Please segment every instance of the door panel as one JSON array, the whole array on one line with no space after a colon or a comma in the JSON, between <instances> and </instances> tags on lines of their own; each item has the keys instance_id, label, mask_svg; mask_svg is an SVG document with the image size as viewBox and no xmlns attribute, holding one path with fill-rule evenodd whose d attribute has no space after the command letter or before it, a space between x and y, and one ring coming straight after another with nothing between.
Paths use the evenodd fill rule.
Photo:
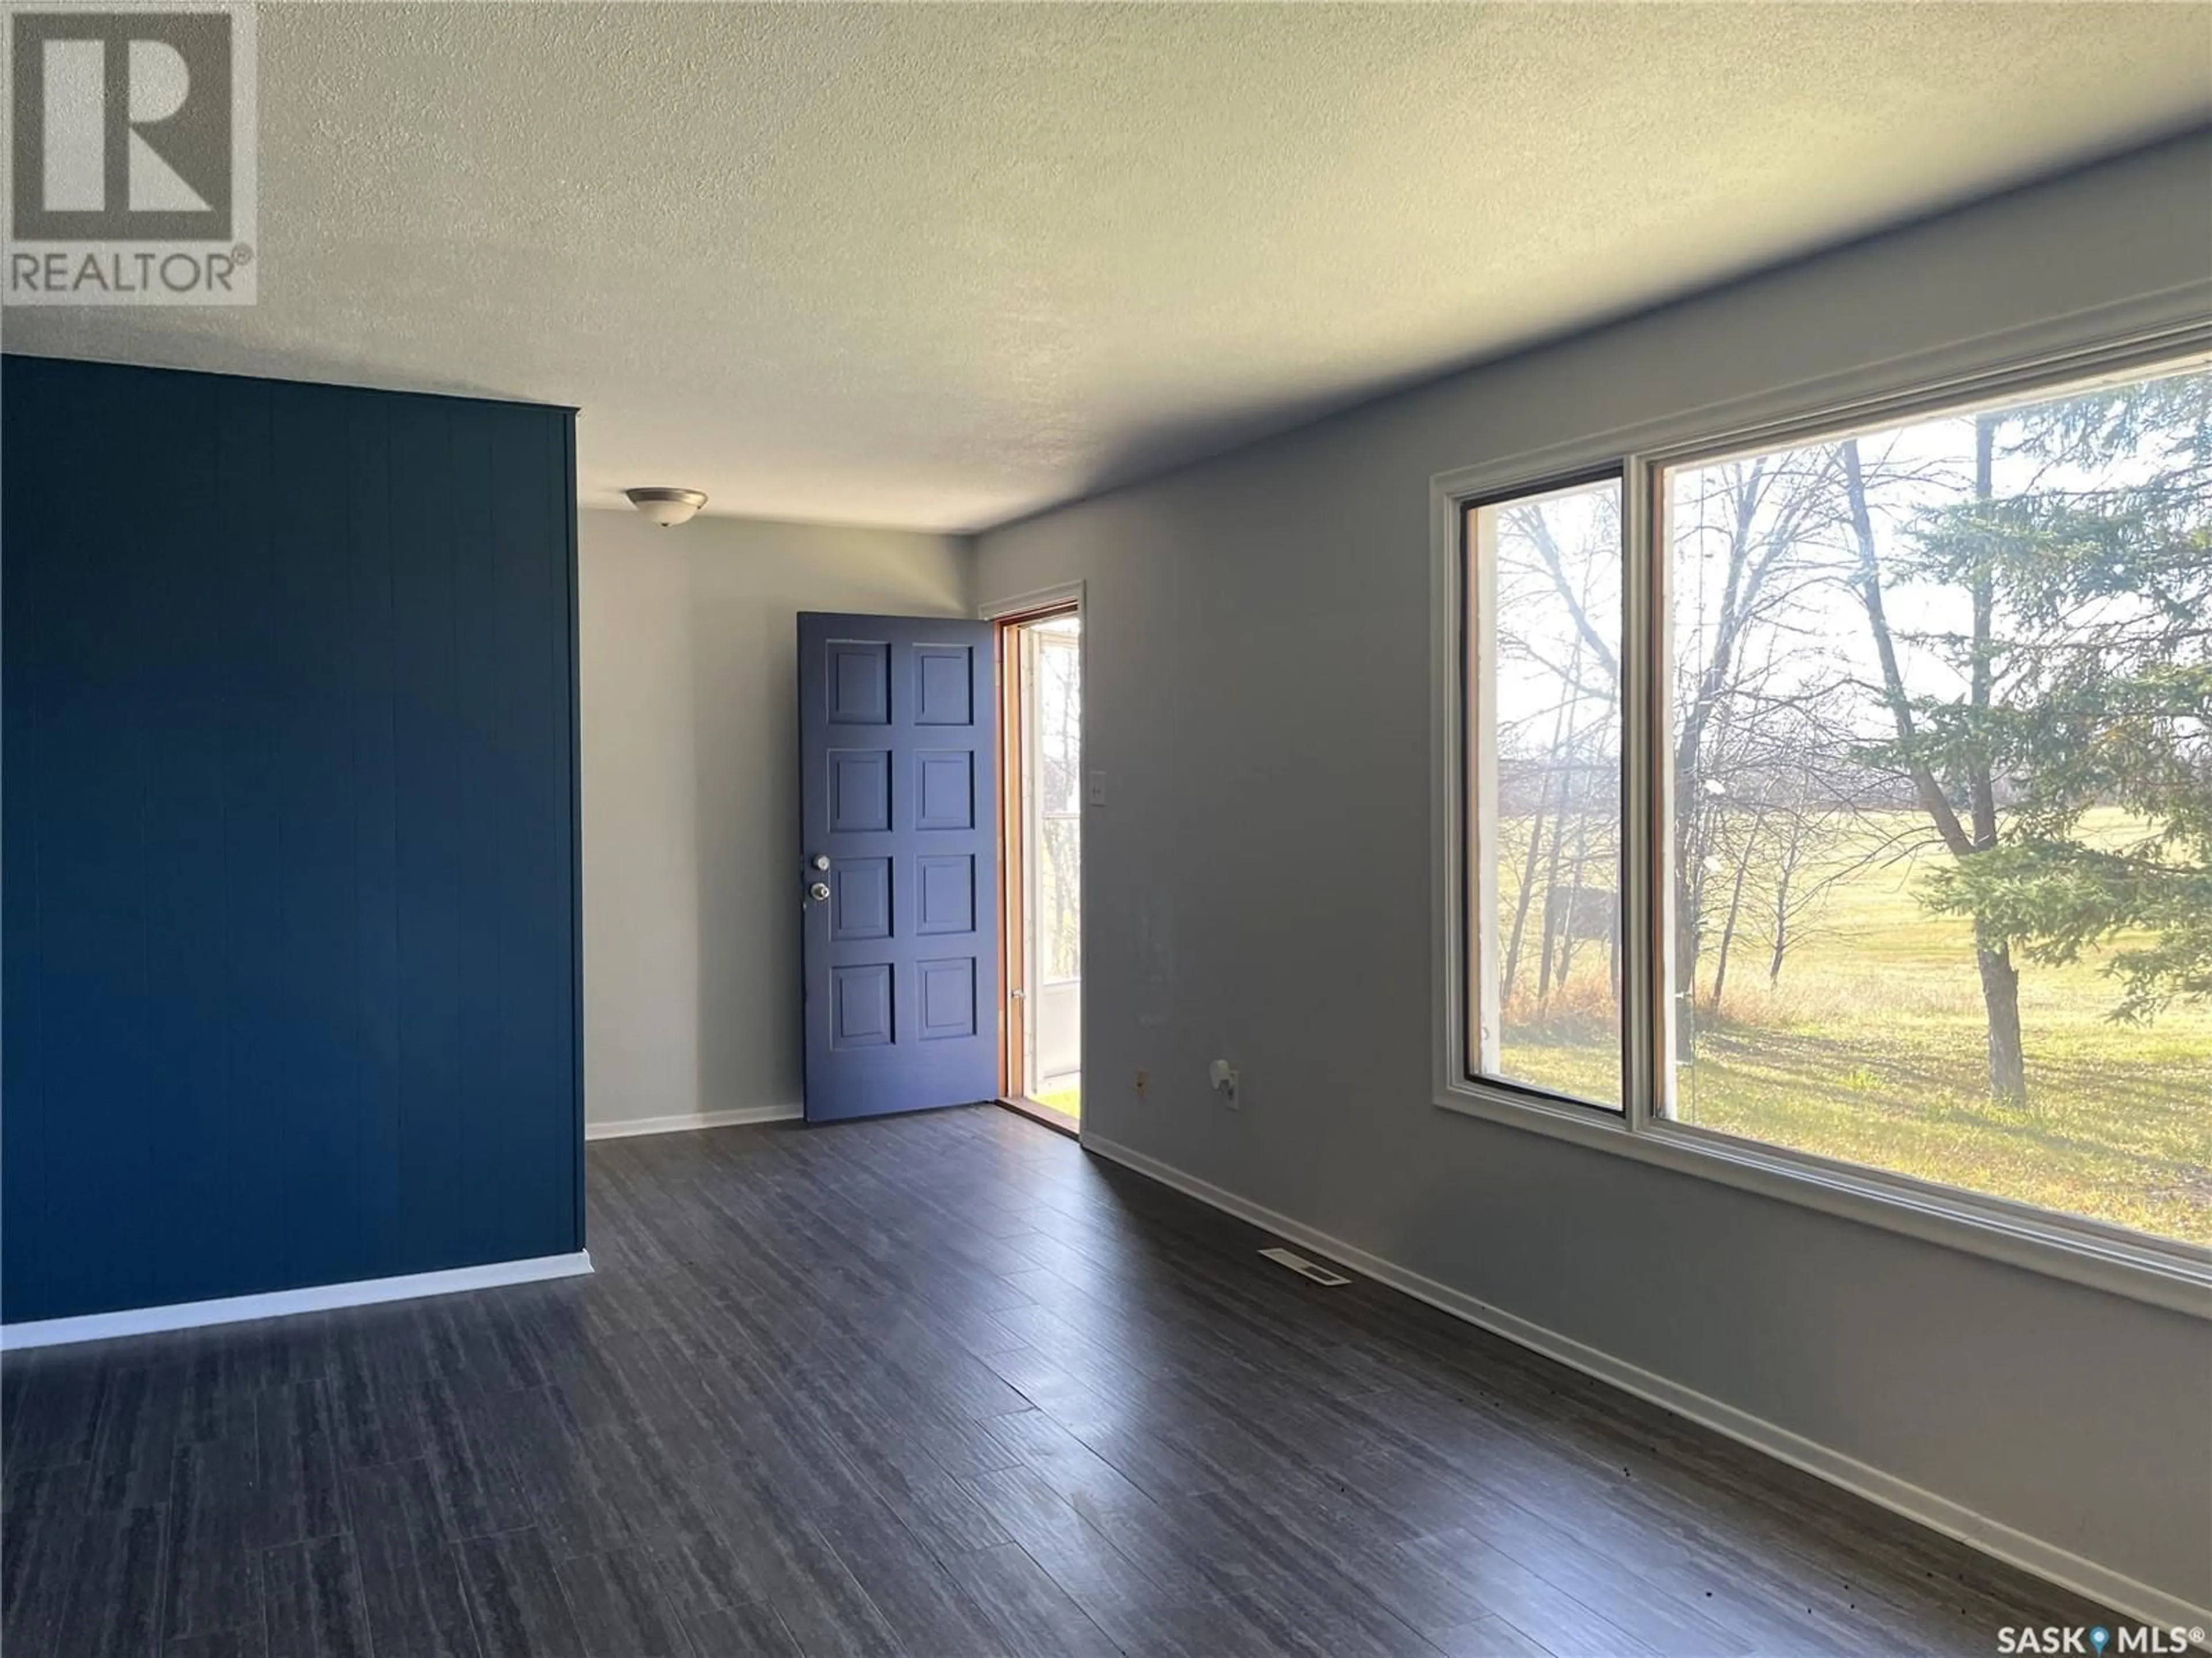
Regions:
<instances>
[{"instance_id":1,"label":"door panel","mask_svg":"<svg viewBox=\"0 0 2212 1658\"><path fill-rule=\"evenodd\" d=\"M998 1094L995 720L992 626L954 620L808 613L798 617L806 1118L815 1122L986 1101Z\"/></svg>"}]
</instances>

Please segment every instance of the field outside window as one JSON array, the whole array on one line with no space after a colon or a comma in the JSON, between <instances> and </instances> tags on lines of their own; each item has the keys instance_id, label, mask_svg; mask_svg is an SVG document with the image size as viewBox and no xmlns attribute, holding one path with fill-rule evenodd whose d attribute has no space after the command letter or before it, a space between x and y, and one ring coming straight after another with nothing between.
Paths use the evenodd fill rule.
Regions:
<instances>
[{"instance_id":1,"label":"field outside window","mask_svg":"<svg viewBox=\"0 0 2212 1658\"><path fill-rule=\"evenodd\" d=\"M1658 937L1642 970L1658 988L1656 1114L1703 1129L2197 1244L2212 1244L2212 374L2197 366L1658 471L1651 530L1666 721L1650 737L1657 836L1647 856ZM1620 1102L1619 721L1621 570L1639 568L1618 530L1619 480L1469 509L1470 1070L1591 1103Z\"/></svg>"}]
</instances>

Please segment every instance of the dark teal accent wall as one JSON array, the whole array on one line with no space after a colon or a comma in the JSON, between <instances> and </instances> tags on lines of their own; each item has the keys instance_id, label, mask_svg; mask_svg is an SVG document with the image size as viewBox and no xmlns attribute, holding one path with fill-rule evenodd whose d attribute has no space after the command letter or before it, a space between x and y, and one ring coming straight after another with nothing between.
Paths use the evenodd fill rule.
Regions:
<instances>
[{"instance_id":1,"label":"dark teal accent wall","mask_svg":"<svg viewBox=\"0 0 2212 1658\"><path fill-rule=\"evenodd\" d=\"M0 1316L9 1323L570 1253L582 1242L573 414L535 406L11 356L0 360L0 569L4 574L0 739Z\"/></svg>"}]
</instances>

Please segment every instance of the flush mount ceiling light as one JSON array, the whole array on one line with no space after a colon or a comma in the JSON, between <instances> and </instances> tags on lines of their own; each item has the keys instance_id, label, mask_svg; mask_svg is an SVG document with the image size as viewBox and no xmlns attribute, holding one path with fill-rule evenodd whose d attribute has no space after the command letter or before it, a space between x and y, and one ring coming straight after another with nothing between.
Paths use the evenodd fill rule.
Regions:
<instances>
[{"instance_id":1,"label":"flush mount ceiling light","mask_svg":"<svg viewBox=\"0 0 2212 1658\"><path fill-rule=\"evenodd\" d=\"M658 525L665 528L681 525L694 517L708 498L703 492L694 489L664 487L630 488L624 492L630 503Z\"/></svg>"}]
</instances>

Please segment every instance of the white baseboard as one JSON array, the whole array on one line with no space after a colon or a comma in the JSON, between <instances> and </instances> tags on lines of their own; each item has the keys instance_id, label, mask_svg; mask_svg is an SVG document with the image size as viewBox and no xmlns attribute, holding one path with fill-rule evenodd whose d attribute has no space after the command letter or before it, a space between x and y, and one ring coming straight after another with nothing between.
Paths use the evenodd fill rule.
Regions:
<instances>
[{"instance_id":1,"label":"white baseboard","mask_svg":"<svg viewBox=\"0 0 2212 1658\"><path fill-rule=\"evenodd\" d=\"M2006 1525L1816 1442L1358 1248L1121 1145L1085 1133L1085 1150L1142 1174L1231 1216L1295 1242L1409 1296L1765 1453L2038 1576L2149 1625L2166 1629L2212 1629L2212 1612Z\"/></svg>"},{"instance_id":2,"label":"white baseboard","mask_svg":"<svg viewBox=\"0 0 2212 1658\"><path fill-rule=\"evenodd\" d=\"M594 1140L799 1120L804 1113L799 1106L764 1106L720 1111L607 1121L586 1121L585 1139Z\"/></svg>"},{"instance_id":3,"label":"white baseboard","mask_svg":"<svg viewBox=\"0 0 2212 1658\"><path fill-rule=\"evenodd\" d=\"M571 1254L504 1261L422 1273L0 1326L0 1351L48 1346L416 1298L586 1274L593 1270L587 1250Z\"/></svg>"}]
</instances>

